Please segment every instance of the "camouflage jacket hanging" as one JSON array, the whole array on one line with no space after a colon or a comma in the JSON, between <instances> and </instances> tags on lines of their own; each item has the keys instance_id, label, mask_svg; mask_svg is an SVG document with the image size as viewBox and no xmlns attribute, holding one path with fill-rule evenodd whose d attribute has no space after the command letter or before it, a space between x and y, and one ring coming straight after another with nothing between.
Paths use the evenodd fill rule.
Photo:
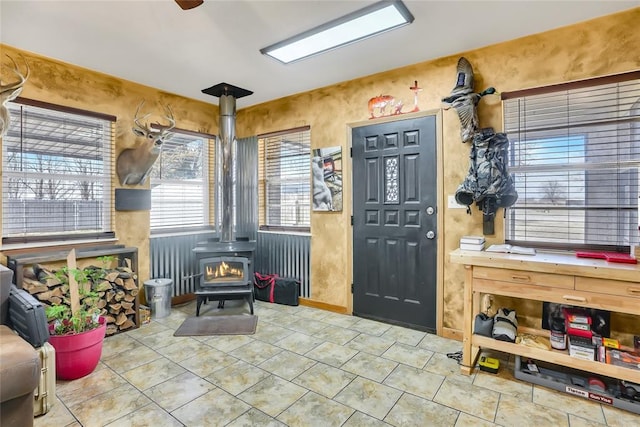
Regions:
<instances>
[{"instance_id":1,"label":"camouflage jacket hanging","mask_svg":"<svg viewBox=\"0 0 640 427\"><path fill-rule=\"evenodd\" d=\"M468 174L464 181L458 188L455 195L456 201L460 204L468 206L475 202L485 215L493 216L498 207L507 207L513 205L516 201L518 196L514 186L513 181L507 170L508 152L509 141L504 133L495 133L493 128L485 128L474 134L472 147L470 153L470 164Z\"/></svg>"}]
</instances>

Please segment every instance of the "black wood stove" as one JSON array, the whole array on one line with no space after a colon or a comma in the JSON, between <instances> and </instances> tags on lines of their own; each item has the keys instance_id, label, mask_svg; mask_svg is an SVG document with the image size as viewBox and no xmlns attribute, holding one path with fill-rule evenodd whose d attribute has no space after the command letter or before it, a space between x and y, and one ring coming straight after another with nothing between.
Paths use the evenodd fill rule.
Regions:
<instances>
[{"instance_id":1,"label":"black wood stove","mask_svg":"<svg viewBox=\"0 0 640 427\"><path fill-rule=\"evenodd\" d=\"M199 243L193 250L199 263L200 279L196 288L197 304L196 316L199 316L201 304L209 300L219 300L218 308L223 308L225 299L246 299L253 315L253 289L255 241L235 240L233 228L233 193L234 147L236 143L235 128L236 99L252 94L252 92L225 83L221 83L201 91L207 94L219 97L220 121L220 142L221 154L218 166L222 172L221 223L220 238Z\"/></svg>"},{"instance_id":2,"label":"black wood stove","mask_svg":"<svg viewBox=\"0 0 640 427\"><path fill-rule=\"evenodd\" d=\"M197 297L197 308L196 315L199 316L200 308L203 302L210 300L219 300L218 308L223 308L225 299L245 299L249 304L251 314L253 314L253 300L254 254L256 246L256 241L244 241L222 242L211 239L200 244L193 249L199 262L200 274L200 280L195 292Z\"/></svg>"}]
</instances>

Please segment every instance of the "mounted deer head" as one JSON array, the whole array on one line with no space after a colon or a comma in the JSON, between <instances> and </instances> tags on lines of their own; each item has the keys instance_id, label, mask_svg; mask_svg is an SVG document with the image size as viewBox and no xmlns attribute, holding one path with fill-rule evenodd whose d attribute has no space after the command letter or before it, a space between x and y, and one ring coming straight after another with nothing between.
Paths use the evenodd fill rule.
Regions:
<instances>
[{"instance_id":1,"label":"mounted deer head","mask_svg":"<svg viewBox=\"0 0 640 427\"><path fill-rule=\"evenodd\" d=\"M15 82L4 84L0 81L0 99L1 103L0 108L0 137L3 137L7 132L10 122L10 115L7 107L7 103L17 98L21 92L24 85L30 74L30 70L29 65L24 57L20 55L25 63L27 73L23 74L15 61L11 56L7 55L13 64L13 68L10 70L19 78Z\"/></svg>"},{"instance_id":2,"label":"mounted deer head","mask_svg":"<svg viewBox=\"0 0 640 427\"><path fill-rule=\"evenodd\" d=\"M140 110L145 102L143 100L137 108L134 119L134 126L132 129L136 135L144 137L144 141L136 148L129 148L122 151L117 160L116 169L121 185L131 185L144 184L151 168L161 152L163 143L165 139L170 138L172 134L169 131L175 127L175 122L172 111L168 105L164 107L166 111L165 117L168 121L168 125L164 126L156 122L157 128L152 128L148 125L140 122L147 118L150 114L139 117Z\"/></svg>"}]
</instances>

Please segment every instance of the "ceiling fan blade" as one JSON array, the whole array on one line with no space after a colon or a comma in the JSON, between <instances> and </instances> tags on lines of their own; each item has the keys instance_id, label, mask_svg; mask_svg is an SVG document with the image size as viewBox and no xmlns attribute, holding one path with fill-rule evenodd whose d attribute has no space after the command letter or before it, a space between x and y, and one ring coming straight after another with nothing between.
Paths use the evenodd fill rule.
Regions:
<instances>
[{"instance_id":1,"label":"ceiling fan blade","mask_svg":"<svg viewBox=\"0 0 640 427\"><path fill-rule=\"evenodd\" d=\"M196 7L202 4L203 4L204 0L175 0L178 5L179 5L181 9L186 10L188 10Z\"/></svg>"}]
</instances>

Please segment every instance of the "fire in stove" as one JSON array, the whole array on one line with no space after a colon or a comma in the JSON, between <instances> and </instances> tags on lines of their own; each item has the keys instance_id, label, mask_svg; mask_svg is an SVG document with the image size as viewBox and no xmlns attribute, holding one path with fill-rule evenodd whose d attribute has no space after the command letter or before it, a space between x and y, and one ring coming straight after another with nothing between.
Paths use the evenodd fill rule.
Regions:
<instances>
[{"instance_id":1,"label":"fire in stove","mask_svg":"<svg viewBox=\"0 0 640 427\"><path fill-rule=\"evenodd\" d=\"M228 279L243 279L244 270L241 263L234 263L236 264L240 264L238 268L229 263L223 261L220 263L216 265L218 266L207 265L205 269L205 281L209 282L211 281L215 281L219 279L227 280Z\"/></svg>"}]
</instances>

